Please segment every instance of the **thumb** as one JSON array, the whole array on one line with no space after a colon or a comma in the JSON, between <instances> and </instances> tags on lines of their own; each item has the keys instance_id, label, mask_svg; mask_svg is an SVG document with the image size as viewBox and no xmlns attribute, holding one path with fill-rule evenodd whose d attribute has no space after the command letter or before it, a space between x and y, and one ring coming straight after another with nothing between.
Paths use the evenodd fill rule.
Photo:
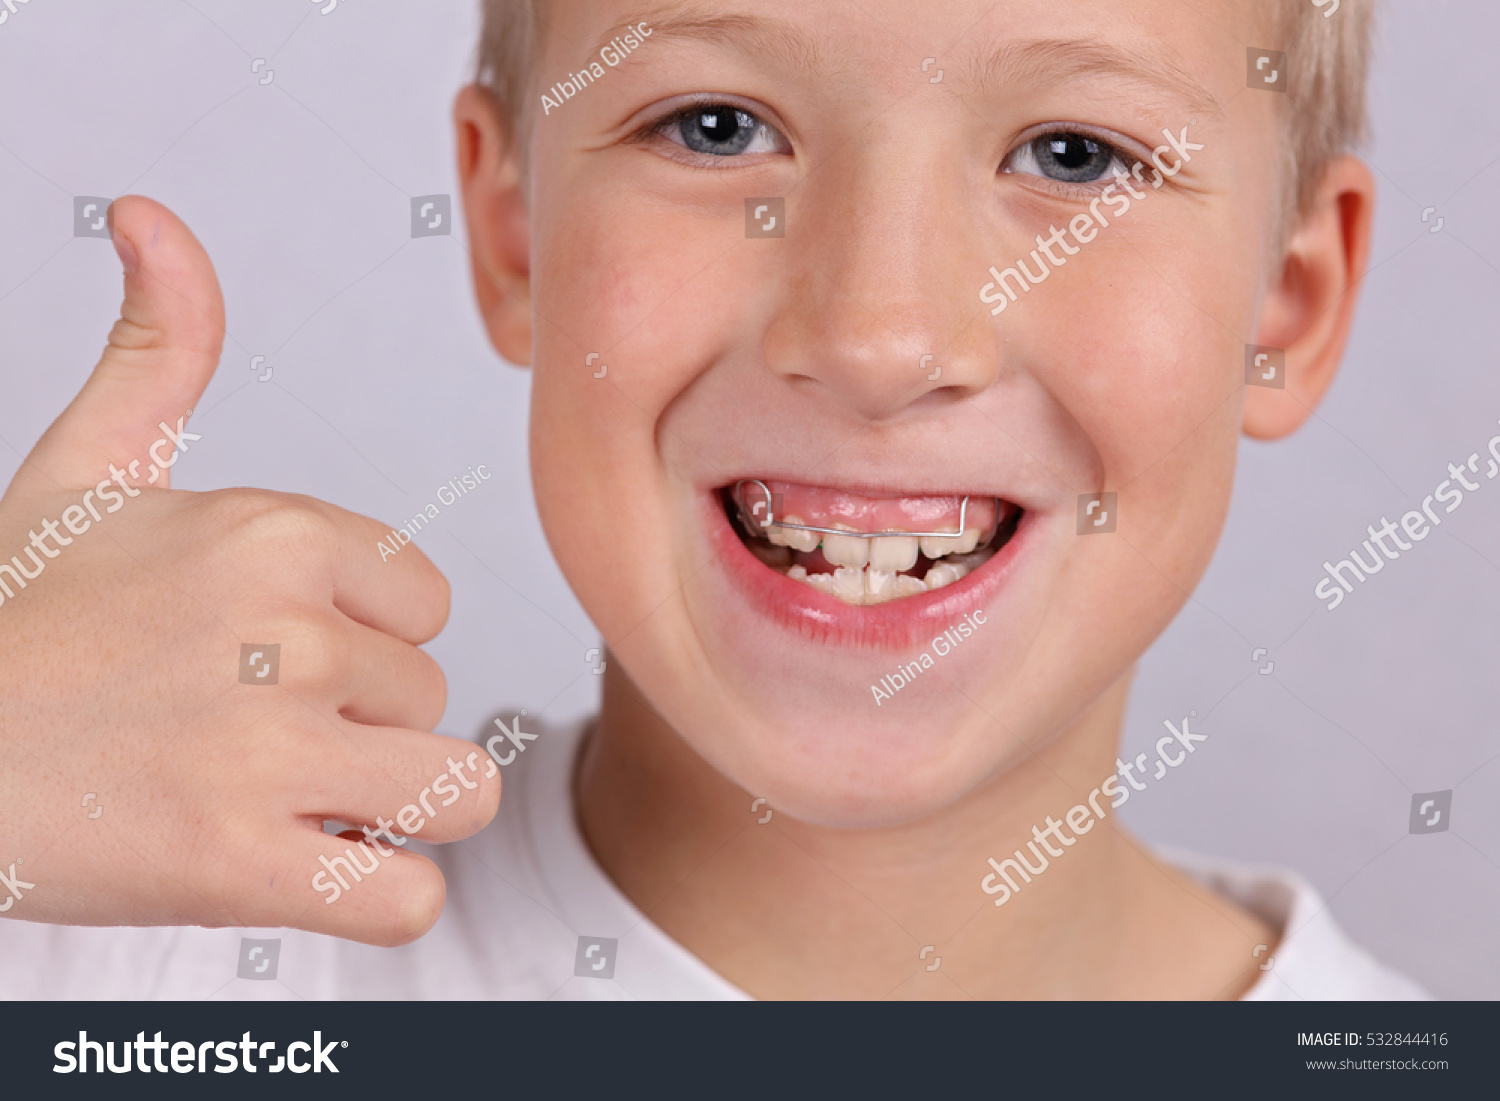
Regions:
<instances>
[{"instance_id":1,"label":"thumb","mask_svg":"<svg viewBox=\"0 0 1500 1101\"><path fill-rule=\"evenodd\" d=\"M125 271L125 299L98 365L75 399L43 436L20 469L7 495L91 487L119 472L132 484L167 488L170 476L167 469L188 445L180 443L187 414L195 407L217 365L224 335L224 309L221 291L208 254L182 221L162 205L139 195L116 200L108 210L112 237Z\"/></svg>"}]
</instances>

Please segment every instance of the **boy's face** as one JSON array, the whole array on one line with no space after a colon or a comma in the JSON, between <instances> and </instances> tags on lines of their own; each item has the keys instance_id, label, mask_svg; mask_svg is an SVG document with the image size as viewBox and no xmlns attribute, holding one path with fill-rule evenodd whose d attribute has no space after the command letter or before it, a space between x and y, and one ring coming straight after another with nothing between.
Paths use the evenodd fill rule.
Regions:
<instances>
[{"instance_id":1,"label":"boy's face","mask_svg":"<svg viewBox=\"0 0 1500 1101\"><path fill-rule=\"evenodd\" d=\"M1010 0L684 2L666 9L555 0L546 10L535 87L546 90L600 59L599 47L642 21L651 32L626 60L536 118L530 164L534 475L544 528L566 576L639 690L695 750L740 786L804 820L857 827L911 820L947 806L1086 714L1173 617L1208 564L1227 506L1242 415L1245 345L1254 339L1276 173L1274 95L1245 89L1244 47L1264 37L1258 4ZM822 550L783 551L732 519L725 492L751 478L780 494L778 514L814 527L950 531L964 495L981 543L955 567L942 544L767 530L795 547L823 537ZM1043 281L1016 294L997 317L993 274L1023 261ZM1161 157L1181 170L1155 190L1151 155L1166 131L1203 148ZM746 200L783 199L775 236L753 236ZM878 705L871 686L913 661L922 671ZM1115 174L1143 161L1127 211ZM1080 535L1080 494L1118 493L1118 501L1085 512ZM871 553L889 570L854 570ZM933 644L950 627L961 644Z\"/></svg>"}]
</instances>

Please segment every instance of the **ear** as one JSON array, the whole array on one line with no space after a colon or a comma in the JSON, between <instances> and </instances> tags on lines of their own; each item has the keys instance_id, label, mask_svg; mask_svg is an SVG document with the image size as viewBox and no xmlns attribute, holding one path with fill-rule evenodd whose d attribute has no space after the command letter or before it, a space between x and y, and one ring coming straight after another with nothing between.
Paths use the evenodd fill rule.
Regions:
<instances>
[{"instance_id":1,"label":"ear","mask_svg":"<svg viewBox=\"0 0 1500 1101\"><path fill-rule=\"evenodd\" d=\"M461 90L454 104L458 171L469 236L472 275L479 308L492 344L506 360L519 366L529 366L531 356L532 320L530 297L530 230L518 150L491 94L473 83Z\"/></svg>"},{"instance_id":2,"label":"ear","mask_svg":"<svg viewBox=\"0 0 1500 1101\"><path fill-rule=\"evenodd\" d=\"M1248 386L1245 395L1244 434L1256 439L1276 439L1292 433L1309 417L1331 383L1344 352L1370 250L1375 188L1370 170L1357 158L1344 156L1331 161L1310 207L1299 217L1289 241L1282 266L1267 290L1254 342L1261 346L1285 349L1285 390Z\"/></svg>"}]
</instances>

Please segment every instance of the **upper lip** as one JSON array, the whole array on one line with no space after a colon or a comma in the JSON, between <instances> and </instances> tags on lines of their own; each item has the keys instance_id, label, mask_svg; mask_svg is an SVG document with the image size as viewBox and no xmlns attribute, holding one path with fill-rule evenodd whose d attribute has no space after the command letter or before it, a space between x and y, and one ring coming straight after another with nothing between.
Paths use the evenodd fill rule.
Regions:
<instances>
[{"instance_id":1,"label":"upper lip","mask_svg":"<svg viewBox=\"0 0 1500 1101\"><path fill-rule=\"evenodd\" d=\"M1027 509L1035 507L1020 495L991 488L955 488L952 484L922 488L910 485L898 486L888 483L858 483L802 477L794 474L764 470L738 475L713 488L733 495L736 485L743 481L780 482L805 487L823 489L871 499L930 498L996 498Z\"/></svg>"}]
</instances>

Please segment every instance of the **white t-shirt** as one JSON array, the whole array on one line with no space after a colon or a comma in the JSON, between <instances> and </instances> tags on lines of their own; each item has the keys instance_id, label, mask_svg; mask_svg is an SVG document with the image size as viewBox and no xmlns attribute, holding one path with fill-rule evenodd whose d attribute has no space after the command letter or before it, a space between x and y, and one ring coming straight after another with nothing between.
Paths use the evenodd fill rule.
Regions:
<instances>
[{"instance_id":1,"label":"white t-shirt","mask_svg":"<svg viewBox=\"0 0 1500 1101\"><path fill-rule=\"evenodd\" d=\"M285 929L89 928L0 920L0 999L174 999L178 1000L373 999L747 999L746 995L668 937L622 895L592 858L576 825L571 796L572 766L585 726L545 731L505 768L502 806L494 822L477 836L452 845L420 847L440 865L447 882L447 907L430 933L401 949L376 948L321 935ZM1270 964L1246 1000L1419 999L1427 997L1414 983L1378 963L1343 935L1315 891L1297 876L1174 852L1166 858L1262 918L1283 935Z\"/></svg>"}]
</instances>

